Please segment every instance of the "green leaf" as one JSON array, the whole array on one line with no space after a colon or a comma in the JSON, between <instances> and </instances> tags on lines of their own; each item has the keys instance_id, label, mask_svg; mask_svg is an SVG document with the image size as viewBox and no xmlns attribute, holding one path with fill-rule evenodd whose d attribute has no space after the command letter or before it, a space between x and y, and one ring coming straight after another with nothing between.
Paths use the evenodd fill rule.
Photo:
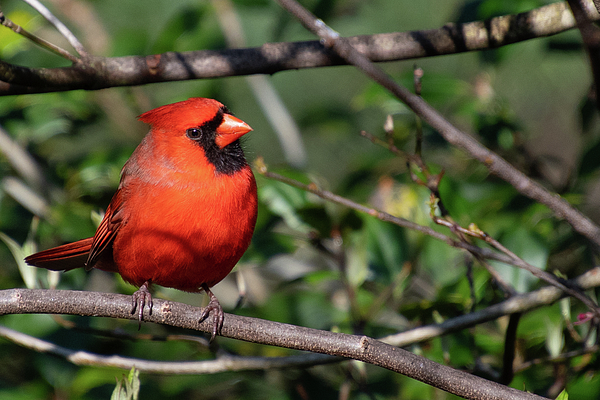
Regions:
<instances>
[{"instance_id":1,"label":"green leaf","mask_svg":"<svg viewBox=\"0 0 600 400\"><path fill-rule=\"evenodd\" d=\"M566 389L560 393L556 399L557 400L568 400L569 397L567 392Z\"/></svg>"},{"instance_id":2,"label":"green leaf","mask_svg":"<svg viewBox=\"0 0 600 400\"><path fill-rule=\"evenodd\" d=\"M308 204L306 200L306 196L305 192L285 184L271 181L266 185L262 187L259 193L260 200L267 204L268 208L273 214L278 215L282 218L290 228L303 232L308 232L310 228L302 219L296 210Z\"/></svg>"},{"instance_id":3,"label":"green leaf","mask_svg":"<svg viewBox=\"0 0 600 400\"><path fill-rule=\"evenodd\" d=\"M14 240L4 233L0 231L0 238L7 246L11 252L16 263L17 263L20 274L27 288L38 288L37 277L38 268L28 265L23 259L28 255L34 253L34 244L29 240L24 243L22 247Z\"/></svg>"},{"instance_id":4,"label":"green leaf","mask_svg":"<svg viewBox=\"0 0 600 400\"><path fill-rule=\"evenodd\" d=\"M369 269L367 247L367 242L365 232L356 232L355 234L351 235L348 240L349 241L346 253L347 278L350 284L355 288L359 287L363 282L369 278Z\"/></svg>"},{"instance_id":5,"label":"green leaf","mask_svg":"<svg viewBox=\"0 0 600 400\"><path fill-rule=\"evenodd\" d=\"M134 367L133 366L129 373L128 380L128 389L132 395L132 400L138 400L139 393L140 387L140 378L139 380L140 371L138 370Z\"/></svg>"},{"instance_id":6,"label":"green leaf","mask_svg":"<svg viewBox=\"0 0 600 400\"><path fill-rule=\"evenodd\" d=\"M560 354L565 342L563 332L562 320L561 322L560 320L556 323L549 320L551 319L546 319L547 336L546 343L546 348L552 357L556 357Z\"/></svg>"},{"instance_id":7,"label":"green leaf","mask_svg":"<svg viewBox=\"0 0 600 400\"><path fill-rule=\"evenodd\" d=\"M514 227L512 231L506 232L500 240L503 245L527 262L540 269L545 269L547 264L549 250L547 246L538 236L522 227ZM522 269L497 262L491 261L491 263L505 280L512 284L518 292L527 292L538 280L529 272Z\"/></svg>"},{"instance_id":8,"label":"green leaf","mask_svg":"<svg viewBox=\"0 0 600 400\"><path fill-rule=\"evenodd\" d=\"M122 379L117 381L117 384L111 396L111 400L138 400L139 392L140 388L139 371L133 366L129 373L128 377L123 376Z\"/></svg>"}]
</instances>

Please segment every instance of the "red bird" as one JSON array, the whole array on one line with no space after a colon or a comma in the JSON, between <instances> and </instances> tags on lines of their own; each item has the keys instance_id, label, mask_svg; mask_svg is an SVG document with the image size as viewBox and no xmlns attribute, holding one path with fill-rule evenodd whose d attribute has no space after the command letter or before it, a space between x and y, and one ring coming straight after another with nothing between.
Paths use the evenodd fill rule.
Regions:
<instances>
[{"instance_id":1,"label":"red bird","mask_svg":"<svg viewBox=\"0 0 600 400\"><path fill-rule=\"evenodd\" d=\"M250 126L232 115L224 105L212 99L192 98L185 101L163 106L142 114L139 119L152 127L122 169L120 184L94 237L57 247L34 254L25 259L28 264L53 270L69 270L81 267L92 268L119 273L126 281L140 288L133 295L132 315L138 307L138 318L141 323L145 304L152 310L152 299L149 288L152 283L189 292L205 291L211 300L200 316L201 322L213 311L212 339L221 329L224 317L221 305L209 289L227 276L249 246L257 218L257 196L255 178L245 159L239 138L252 130Z\"/></svg>"}]
</instances>

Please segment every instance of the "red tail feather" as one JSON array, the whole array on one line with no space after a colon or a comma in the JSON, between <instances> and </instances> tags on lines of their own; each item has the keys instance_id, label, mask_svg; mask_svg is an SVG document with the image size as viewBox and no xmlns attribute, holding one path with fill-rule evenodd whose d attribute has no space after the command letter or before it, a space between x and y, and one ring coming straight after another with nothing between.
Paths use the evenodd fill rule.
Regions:
<instances>
[{"instance_id":1,"label":"red tail feather","mask_svg":"<svg viewBox=\"0 0 600 400\"><path fill-rule=\"evenodd\" d=\"M24 260L30 265L56 271L69 270L84 267L90 252L93 238L87 238L76 242L67 244L46 250L29 256Z\"/></svg>"}]
</instances>

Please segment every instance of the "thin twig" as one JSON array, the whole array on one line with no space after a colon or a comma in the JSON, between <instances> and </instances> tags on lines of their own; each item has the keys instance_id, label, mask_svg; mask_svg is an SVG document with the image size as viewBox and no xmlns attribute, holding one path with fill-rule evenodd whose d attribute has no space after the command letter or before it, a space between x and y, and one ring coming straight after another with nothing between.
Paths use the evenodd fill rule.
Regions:
<instances>
[{"instance_id":1,"label":"thin twig","mask_svg":"<svg viewBox=\"0 0 600 400\"><path fill-rule=\"evenodd\" d=\"M263 161L259 158L255 163L257 172L267 177L312 193L322 198L370 215L383 221L390 222L399 226L417 231L445 242L454 247L466 250L478 257L499 261L528 271L540 279L552 285L557 287L586 304L595 315L599 312L596 304L577 288L570 287L559 281L557 277L526 262L507 249L505 257L473 245L463 240L457 241L430 228L396 216L358 204L346 198L318 188L314 183L306 185L300 182L269 171ZM473 234L469 230L465 229L454 223L441 219L437 219L441 224L450 228L453 232ZM487 236L490 243L496 243L502 248L500 244Z\"/></svg>"},{"instance_id":2,"label":"thin twig","mask_svg":"<svg viewBox=\"0 0 600 400\"><path fill-rule=\"evenodd\" d=\"M597 354L600 349L600 345L594 345L590 346L587 346L580 349L567 352L560 354L556 356L551 356L539 358L518 364L515 368L515 373L519 373L533 366L538 365L547 365L553 363L560 363L576 357L588 354Z\"/></svg>"},{"instance_id":3,"label":"thin twig","mask_svg":"<svg viewBox=\"0 0 600 400\"><path fill-rule=\"evenodd\" d=\"M77 52L80 56L85 57L89 56L84 47L72 32L57 18L38 0L22 0L28 4L32 7L38 12L56 28L66 39Z\"/></svg>"},{"instance_id":4,"label":"thin twig","mask_svg":"<svg viewBox=\"0 0 600 400\"><path fill-rule=\"evenodd\" d=\"M433 127L449 142L463 149L486 166L493 173L505 180L523 194L551 208L558 218L564 218L574 229L600 247L600 228L593 222L557 194L550 192L518 170L501 157L488 149L472 137L456 128L437 111L420 97L415 95L392 79L389 75L356 50L336 32L294 0L277 0L282 6L296 17L309 30L320 37L324 44L336 52L339 56L355 66L364 73L396 96ZM576 289L567 287L551 274L534 267L531 271L537 277L561 289L582 301L600 319L600 310L590 298ZM523 262L518 262L514 265L529 270L530 266Z\"/></svg>"},{"instance_id":5,"label":"thin twig","mask_svg":"<svg viewBox=\"0 0 600 400\"><path fill-rule=\"evenodd\" d=\"M536 308L552 304L566 295L563 291L553 286L546 287L524 294L516 295L500 303L471 313L447 320L440 324L424 326L385 337L378 340L394 345L402 346L426 340L496 319L502 316L530 311ZM570 284L579 286L586 290L600 286L600 267L596 267L568 282Z\"/></svg>"},{"instance_id":6,"label":"thin twig","mask_svg":"<svg viewBox=\"0 0 600 400\"><path fill-rule=\"evenodd\" d=\"M428 188L436 198L438 207L443 217L449 214L446 208L444 207L440 197L438 187L444 172L437 175L432 175L419 153L413 155L402 151L395 146L393 142L386 142L365 131L361 131L361 136L365 137L373 143L388 149L392 153L407 160L408 170L412 181ZM485 260L482 256L476 253L471 253L488 271L503 291L504 293L512 295L516 293L514 289L506 282L501 277ZM431 217L435 223L449 227L451 231L458 234L462 242L468 243L462 235L475 236L474 233L455 224L448 220L436 217L432 212ZM414 164L425 174L427 182L423 182L411 169L411 164ZM420 146L417 146L417 150L420 151Z\"/></svg>"},{"instance_id":7,"label":"thin twig","mask_svg":"<svg viewBox=\"0 0 600 400\"><path fill-rule=\"evenodd\" d=\"M479 255L487 259L491 259L513 265L514 260L507 256L495 253L487 249L478 247L468 243L455 240L426 226L421 225L400 217L397 217L382 211L359 204L351 200L328 191L320 189L313 183L307 185L295 180L270 171L269 172L262 159L258 158L255 162L256 171L264 176L287 184L314 194L322 198L372 216L383 221L392 223L401 227L417 231L444 242L453 247L460 248Z\"/></svg>"},{"instance_id":8,"label":"thin twig","mask_svg":"<svg viewBox=\"0 0 600 400\"><path fill-rule=\"evenodd\" d=\"M590 62L594 82L596 103L596 107L600 110L600 28L594 24L592 20L587 16L586 9L587 1L583 0L567 0L573 14L582 37Z\"/></svg>"},{"instance_id":9,"label":"thin twig","mask_svg":"<svg viewBox=\"0 0 600 400\"><path fill-rule=\"evenodd\" d=\"M1 10L0 13L0 24L10 29L14 32L30 40L41 47L47 50L71 61L74 63L78 63L80 60L65 50L47 41L32 34L24 29L20 25L16 24L5 16Z\"/></svg>"},{"instance_id":10,"label":"thin twig","mask_svg":"<svg viewBox=\"0 0 600 400\"><path fill-rule=\"evenodd\" d=\"M174 361L156 361L112 355L108 356L80 350L72 350L41 339L33 337L0 325L0 336L21 346L37 352L51 354L61 357L75 365L84 366L107 367L130 369L135 366L140 372L168 374L191 374L198 375L237 371L288 368L301 368L318 364L338 362L345 359L337 357L325 357L320 354L311 353L296 356L280 357L257 357L223 356L213 360L172 362Z\"/></svg>"},{"instance_id":11,"label":"thin twig","mask_svg":"<svg viewBox=\"0 0 600 400\"><path fill-rule=\"evenodd\" d=\"M593 301L578 288L565 285L559 278L552 274L528 263L507 248L499 242L481 230L473 224L466 229L454 222L432 215L432 219L438 224L448 227L452 231L478 238L483 240L508 256L513 260L513 265L529 272L533 275L542 280L561 289L573 297L577 298L585 304L600 317L599 310L597 304Z\"/></svg>"}]
</instances>

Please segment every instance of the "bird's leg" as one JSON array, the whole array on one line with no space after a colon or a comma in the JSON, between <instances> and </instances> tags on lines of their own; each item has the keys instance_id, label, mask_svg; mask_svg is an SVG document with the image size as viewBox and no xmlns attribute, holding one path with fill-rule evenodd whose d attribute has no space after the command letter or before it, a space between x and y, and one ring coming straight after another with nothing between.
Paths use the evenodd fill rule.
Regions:
<instances>
[{"instance_id":1,"label":"bird's leg","mask_svg":"<svg viewBox=\"0 0 600 400\"><path fill-rule=\"evenodd\" d=\"M209 287L204 283L201 288L206 292L210 299L208 305L205 307L200 316L199 322L201 322L208 317L211 311L215 312L214 313L213 318L213 328L210 341L212 342L217 334L220 334L223 325L224 319L224 313L223 309L215 295L210 291Z\"/></svg>"},{"instance_id":2,"label":"bird's leg","mask_svg":"<svg viewBox=\"0 0 600 400\"><path fill-rule=\"evenodd\" d=\"M138 308L138 318L139 324L138 329L142 328L141 327L141 323L143 319L143 310L147 302L149 309L149 315L153 314L152 313L152 309L153 303L151 294L149 290L150 281L146 281L137 291L133 293L132 298L132 307L131 314L133 315Z\"/></svg>"}]
</instances>

